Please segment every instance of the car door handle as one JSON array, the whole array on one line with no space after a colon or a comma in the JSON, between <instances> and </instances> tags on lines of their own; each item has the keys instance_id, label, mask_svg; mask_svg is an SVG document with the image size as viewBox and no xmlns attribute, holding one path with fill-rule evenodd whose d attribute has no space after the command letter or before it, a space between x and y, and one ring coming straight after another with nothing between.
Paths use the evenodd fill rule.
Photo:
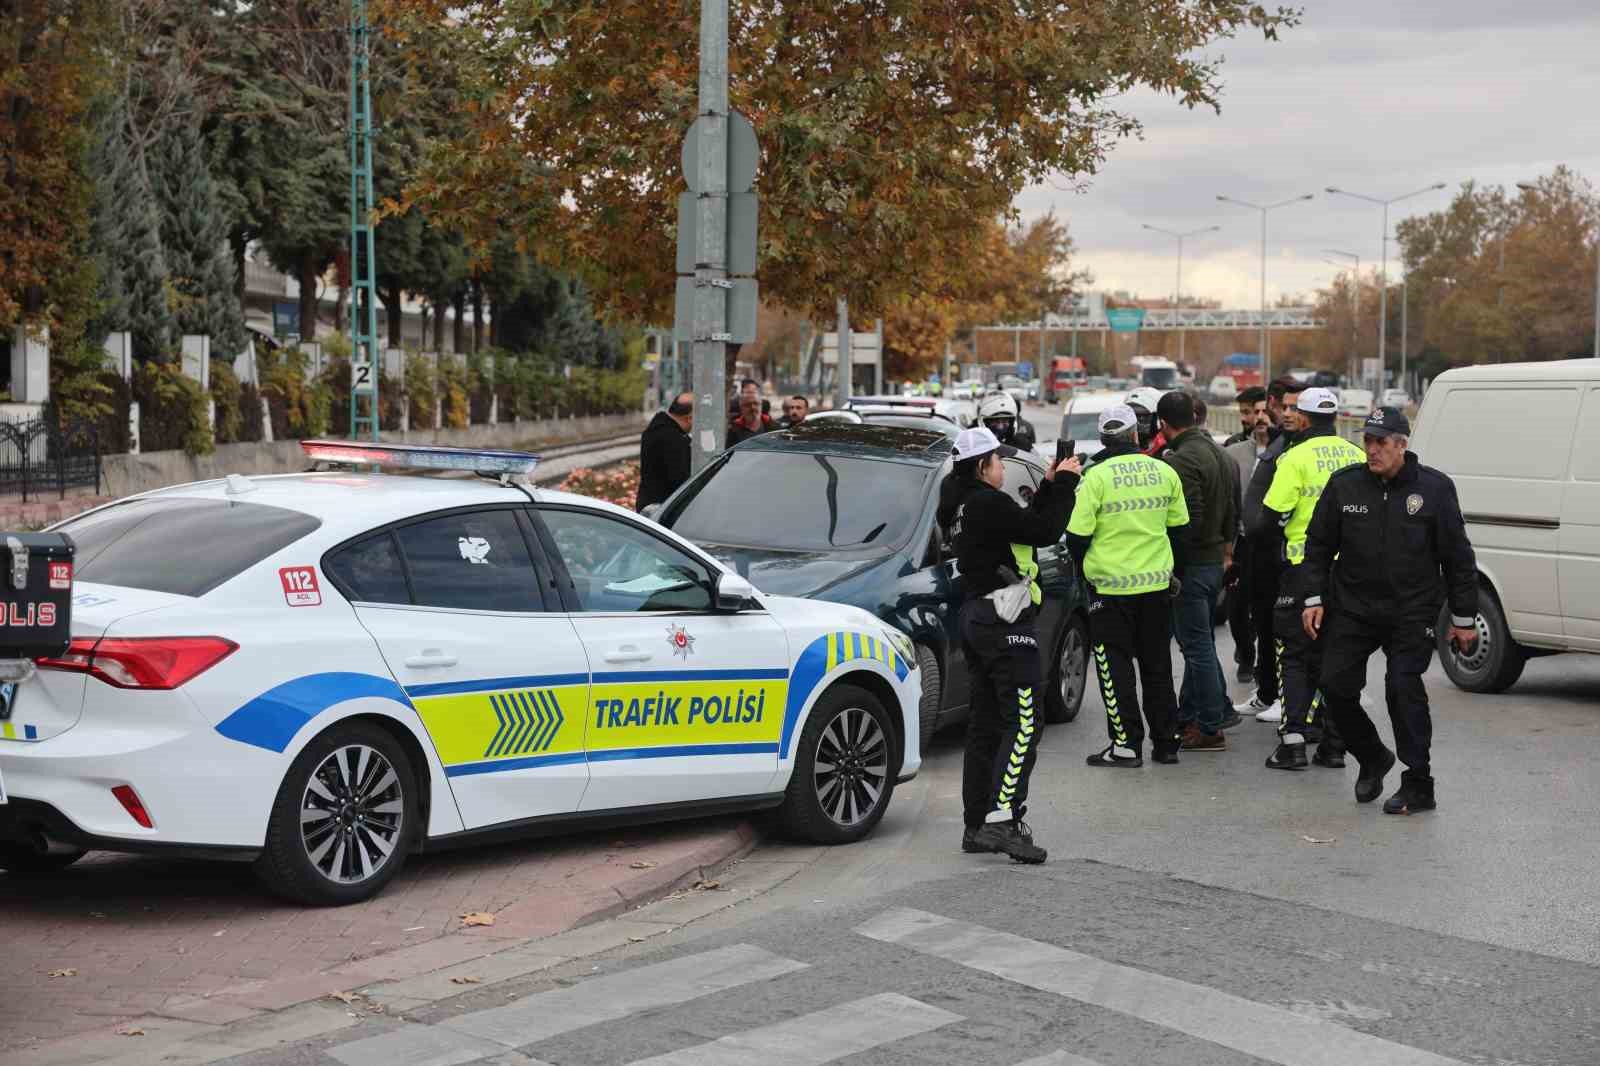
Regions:
<instances>
[{"instance_id":1,"label":"car door handle","mask_svg":"<svg viewBox=\"0 0 1600 1066\"><path fill-rule=\"evenodd\" d=\"M449 667L457 665L459 659L454 655L448 654L438 649L425 649L418 655L407 657L403 664L410 668L421 669L441 667Z\"/></svg>"},{"instance_id":2,"label":"car door handle","mask_svg":"<svg viewBox=\"0 0 1600 1066\"><path fill-rule=\"evenodd\" d=\"M603 654L604 661L615 664L620 663L645 662L653 659L653 653L643 651L632 645L625 645L619 648L608 651Z\"/></svg>"}]
</instances>

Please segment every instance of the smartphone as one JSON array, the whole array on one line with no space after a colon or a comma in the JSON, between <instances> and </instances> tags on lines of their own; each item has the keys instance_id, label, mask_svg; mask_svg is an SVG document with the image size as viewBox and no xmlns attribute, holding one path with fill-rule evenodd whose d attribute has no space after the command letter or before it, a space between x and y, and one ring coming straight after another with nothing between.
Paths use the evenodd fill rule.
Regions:
<instances>
[{"instance_id":1,"label":"smartphone","mask_svg":"<svg viewBox=\"0 0 1600 1066\"><path fill-rule=\"evenodd\" d=\"M1068 458L1074 454L1075 444L1075 440L1067 438L1057 439L1056 445L1055 460L1055 465L1058 466Z\"/></svg>"}]
</instances>

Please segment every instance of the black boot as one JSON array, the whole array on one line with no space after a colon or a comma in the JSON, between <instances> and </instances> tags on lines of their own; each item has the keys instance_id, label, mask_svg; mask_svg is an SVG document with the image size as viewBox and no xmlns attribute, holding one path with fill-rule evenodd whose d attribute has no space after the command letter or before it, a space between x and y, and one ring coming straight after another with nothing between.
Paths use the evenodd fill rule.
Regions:
<instances>
[{"instance_id":1,"label":"black boot","mask_svg":"<svg viewBox=\"0 0 1600 1066\"><path fill-rule=\"evenodd\" d=\"M985 850L1005 853L1018 863L1037 864L1046 861L1047 851L1033 842L1031 832L1025 824L1019 821L987 823L977 831L974 842Z\"/></svg>"},{"instance_id":2,"label":"black boot","mask_svg":"<svg viewBox=\"0 0 1600 1066\"><path fill-rule=\"evenodd\" d=\"M1360 803L1369 803L1381 794L1384 776L1394 767L1396 759L1394 753L1380 743L1379 752L1368 760L1361 760L1360 773L1354 788L1356 800Z\"/></svg>"},{"instance_id":3,"label":"black boot","mask_svg":"<svg viewBox=\"0 0 1600 1066\"><path fill-rule=\"evenodd\" d=\"M1403 777L1399 788L1385 803L1383 809L1386 814L1406 815L1435 809L1436 805L1431 784L1426 786Z\"/></svg>"},{"instance_id":4,"label":"black boot","mask_svg":"<svg viewBox=\"0 0 1600 1066\"><path fill-rule=\"evenodd\" d=\"M1302 770L1307 769L1306 743L1295 743L1281 742L1264 763L1268 768L1284 770Z\"/></svg>"},{"instance_id":5,"label":"black boot","mask_svg":"<svg viewBox=\"0 0 1600 1066\"><path fill-rule=\"evenodd\" d=\"M1311 760L1315 764L1322 767L1335 768L1344 768L1346 764L1345 757L1346 752L1343 747L1325 739L1317 748Z\"/></svg>"}]
</instances>

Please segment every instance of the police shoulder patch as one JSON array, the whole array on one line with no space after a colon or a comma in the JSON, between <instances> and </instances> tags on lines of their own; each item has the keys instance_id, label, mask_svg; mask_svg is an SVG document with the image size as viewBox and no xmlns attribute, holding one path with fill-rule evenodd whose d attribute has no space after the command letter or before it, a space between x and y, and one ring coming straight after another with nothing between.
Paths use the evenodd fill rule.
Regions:
<instances>
[{"instance_id":1,"label":"police shoulder patch","mask_svg":"<svg viewBox=\"0 0 1600 1066\"><path fill-rule=\"evenodd\" d=\"M1418 493L1413 493L1407 497L1405 504L1407 515L1414 516L1421 510L1425 503L1423 496Z\"/></svg>"}]
</instances>

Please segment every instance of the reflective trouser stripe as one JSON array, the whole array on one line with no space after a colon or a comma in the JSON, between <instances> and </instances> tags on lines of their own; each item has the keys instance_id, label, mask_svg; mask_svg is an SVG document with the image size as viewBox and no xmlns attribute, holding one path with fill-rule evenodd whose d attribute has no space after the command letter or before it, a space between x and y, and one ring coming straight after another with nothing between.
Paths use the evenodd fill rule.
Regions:
<instances>
[{"instance_id":1,"label":"reflective trouser stripe","mask_svg":"<svg viewBox=\"0 0 1600 1066\"><path fill-rule=\"evenodd\" d=\"M1026 756L1031 746L1035 730L1033 699L1033 689L1020 687L1016 692L1018 712L1018 724L1016 736L996 802L997 809L1009 809L1021 776Z\"/></svg>"},{"instance_id":2,"label":"reflective trouser stripe","mask_svg":"<svg viewBox=\"0 0 1600 1066\"><path fill-rule=\"evenodd\" d=\"M1094 651L1102 697L1113 732L1113 739L1119 746L1128 747L1128 740L1125 728L1120 715L1115 687L1111 674L1111 669L1104 644L1095 644Z\"/></svg>"}]
</instances>

